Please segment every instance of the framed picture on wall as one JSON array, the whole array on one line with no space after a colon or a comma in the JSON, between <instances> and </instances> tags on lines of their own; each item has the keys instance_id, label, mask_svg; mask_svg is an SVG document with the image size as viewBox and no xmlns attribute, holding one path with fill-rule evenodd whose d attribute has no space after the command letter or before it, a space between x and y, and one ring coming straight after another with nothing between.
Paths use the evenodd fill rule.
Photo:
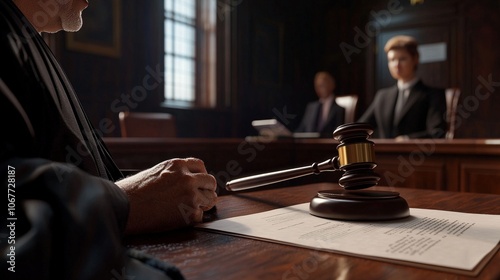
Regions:
<instances>
[{"instance_id":1,"label":"framed picture on wall","mask_svg":"<svg viewBox=\"0 0 500 280\"><path fill-rule=\"evenodd\" d=\"M120 43L121 37L121 0L109 0L105 1L91 1L89 7L83 11L83 27L77 32L68 32L66 35L66 44L68 49L71 50L113 57L119 57L121 53L121 47Z\"/></svg>"}]
</instances>

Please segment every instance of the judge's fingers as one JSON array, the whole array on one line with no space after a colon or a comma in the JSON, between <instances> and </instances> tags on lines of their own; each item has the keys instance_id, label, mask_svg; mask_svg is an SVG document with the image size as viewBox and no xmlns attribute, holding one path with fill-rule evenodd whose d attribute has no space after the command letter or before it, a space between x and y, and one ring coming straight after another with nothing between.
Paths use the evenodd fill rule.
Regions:
<instances>
[{"instance_id":1,"label":"judge's fingers","mask_svg":"<svg viewBox=\"0 0 500 280\"><path fill-rule=\"evenodd\" d=\"M197 158L185 158L184 161L186 167L189 172L196 173L207 173L207 171L205 165L203 161Z\"/></svg>"},{"instance_id":2,"label":"judge's fingers","mask_svg":"<svg viewBox=\"0 0 500 280\"><path fill-rule=\"evenodd\" d=\"M216 203L217 199L216 188L217 186L215 177L209 174L199 173L195 174L191 174L189 177L189 182L184 186L189 186L189 190L191 199L190 203L193 208L197 209L201 209L204 211L211 209Z\"/></svg>"},{"instance_id":3,"label":"judge's fingers","mask_svg":"<svg viewBox=\"0 0 500 280\"><path fill-rule=\"evenodd\" d=\"M193 213L191 223L189 224L195 224L203 222L204 210L200 208L195 208Z\"/></svg>"},{"instance_id":4,"label":"judge's fingers","mask_svg":"<svg viewBox=\"0 0 500 280\"><path fill-rule=\"evenodd\" d=\"M197 173L191 175L192 181L192 185L199 189L208 190L215 192L217 185L216 179L213 175L205 173Z\"/></svg>"},{"instance_id":5,"label":"judge's fingers","mask_svg":"<svg viewBox=\"0 0 500 280\"><path fill-rule=\"evenodd\" d=\"M217 194L213 191L205 189L201 189L199 192L198 204L200 209L203 211L207 211L209 210L216 205L217 199Z\"/></svg>"},{"instance_id":6,"label":"judge's fingers","mask_svg":"<svg viewBox=\"0 0 500 280\"><path fill-rule=\"evenodd\" d=\"M186 220L186 224L192 224L199 223L203 221L204 212L209 210L213 208L216 203L217 197L216 193L211 191L205 190L199 190L195 197L194 197L188 202L187 200L183 206L179 208L183 214L182 215Z\"/></svg>"},{"instance_id":7,"label":"judge's fingers","mask_svg":"<svg viewBox=\"0 0 500 280\"><path fill-rule=\"evenodd\" d=\"M211 209L216 203L217 198L216 189L217 186L215 177L209 174L204 174L199 173L191 175L194 181L191 185L196 188L195 193L194 204L195 202L195 207L203 209L205 211Z\"/></svg>"}]
</instances>

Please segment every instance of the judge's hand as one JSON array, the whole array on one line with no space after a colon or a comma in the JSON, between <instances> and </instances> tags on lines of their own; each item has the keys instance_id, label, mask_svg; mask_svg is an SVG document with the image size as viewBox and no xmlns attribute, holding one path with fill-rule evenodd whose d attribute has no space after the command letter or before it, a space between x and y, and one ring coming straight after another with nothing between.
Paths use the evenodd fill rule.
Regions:
<instances>
[{"instance_id":1,"label":"judge's hand","mask_svg":"<svg viewBox=\"0 0 500 280\"><path fill-rule=\"evenodd\" d=\"M203 162L194 158L173 159L162 162L151 168L116 182L126 193L130 202L130 211L127 224L126 233L133 234L140 233L164 231L191 225L202 221L204 211L211 209L215 204L217 199L215 178L207 172Z\"/></svg>"}]
</instances>

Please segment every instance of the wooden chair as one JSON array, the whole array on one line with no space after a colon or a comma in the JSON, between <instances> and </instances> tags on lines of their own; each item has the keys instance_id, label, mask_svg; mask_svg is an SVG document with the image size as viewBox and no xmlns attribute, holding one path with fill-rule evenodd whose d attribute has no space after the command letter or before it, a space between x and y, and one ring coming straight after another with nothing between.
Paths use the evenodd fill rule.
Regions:
<instances>
[{"instance_id":1,"label":"wooden chair","mask_svg":"<svg viewBox=\"0 0 500 280\"><path fill-rule=\"evenodd\" d=\"M445 138L448 139L453 139L456 128L456 121L457 107L459 99L461 92L459 88L453 87L451 88L447 88L445 91L446 101L447 107L446 118L447 126L447 130Z\"/></svg>"},{"instance_id":2,"label":"wooden chair","mask_svg":"<svg viewBox=\"0 0 500 280\"><path fill-rule=\"evenodd\" d=\"M174 116L168 113L152 112L119 112L119 119L122 137L153 137L160 138L177 137L177 131Z\"/></svg>"},{"instance_id":3,"label":"wooden chair","mask_svg":"<svg viewBox=\"0 0 500 280\"><path fill-rule=\"evenodd\" d=\"M350 123L355 121L356 108L358 99L357 95L351 94L353 95L336 96L335 99L336 103L342 107L345 108L345 116L344 123Z\"/></svg>"}]
</instances>

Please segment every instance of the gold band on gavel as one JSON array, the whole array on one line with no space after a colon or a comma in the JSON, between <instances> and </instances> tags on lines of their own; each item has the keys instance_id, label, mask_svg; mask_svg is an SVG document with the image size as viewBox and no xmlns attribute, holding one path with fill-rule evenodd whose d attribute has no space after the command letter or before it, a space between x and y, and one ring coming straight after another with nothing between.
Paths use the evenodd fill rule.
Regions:
<instances>
[{"instance_id":1,"label":"gold band on gavel","mask_svg":"<svg viewBox=\"0 0 500 280\"><path fill-rule=\"evenodd\" d=\"M338 148L339 158L340 167L351 164L355 163L366 162L374 162L375 155L374 154L373 143L356 143L354 144L344 145Z\"/></svg>"}]
</instances>

